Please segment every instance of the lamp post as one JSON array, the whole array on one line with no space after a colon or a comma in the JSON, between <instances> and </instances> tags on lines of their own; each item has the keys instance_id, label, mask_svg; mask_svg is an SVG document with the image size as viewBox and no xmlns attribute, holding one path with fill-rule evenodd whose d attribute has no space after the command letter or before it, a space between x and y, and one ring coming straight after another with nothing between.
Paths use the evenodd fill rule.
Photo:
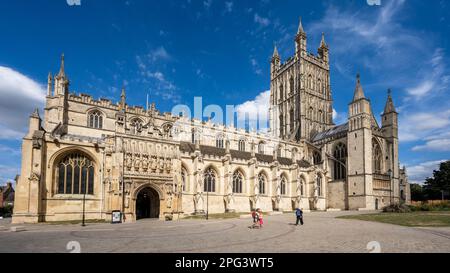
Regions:
<instances>
[{"instance_id":1,"label":"lamp post","mask_svg":"<svg viewBox=\"0 0 450 273\"><path fill-rule=\"evenodd\" d=\"M86 190L85 188L83 195L83 208L82 221L82 225L84 228L85 224L85 202Z\"/></svg>"},{"instance_id":2,"label":"lamp post","mask_svg":"<svg viewBox=\"0 0 450 273\"><path fill-rule=\"evenodd\" d=\"M206 220L208 220L209 216L209 188L207 191L207 203L206 216Z\"/></svg>"},{"instance_id":3,"label":"lamp post","mask_svg":"<svg viewBox=\"0 0 450 273\"><path fill-rule=\"evenodd\" d=\"M392 170L390 169L389 168L388 172L390 184L390 205L392 205Z\"/></svg>"}]
</instances>

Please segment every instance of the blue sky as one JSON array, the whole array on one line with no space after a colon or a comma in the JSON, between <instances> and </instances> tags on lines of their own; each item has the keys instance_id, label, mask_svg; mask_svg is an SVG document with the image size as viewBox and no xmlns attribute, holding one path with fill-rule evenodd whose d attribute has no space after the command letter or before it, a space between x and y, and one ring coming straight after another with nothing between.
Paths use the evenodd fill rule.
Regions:
<instances>
[{"instance_id":1,"label":"blue sky","mask_svg":"<svg viewBox=\"0 0 450 273\"><path fill-rule=\"evenodd\" d=\"M66 55L66 71L71 81L71 91L91 94L95 97L106 97L115 101L119 100L121 87L126 86L128 104L145 106L147 92L160 111L170 111L174 105L180 103L192 105L194 96L202 96L204 105L210 104L263 107L267 104L270 70L269 62L275 41L284 61L294 53L294 39L300 15L308 37L308 50L316 54L322 31L330 47L331 77L336 123L346 122L348 104L352 97L355 83L355 76L359 71L366 96L371 99L373 109L378 120L386 100L386 90L392 87L394 102L400 115L400 156L402 164L407 166L410 180L420 183L443 160L450 159L450 74L448 65L450 44L450 3L445 1L393 0L381 0L381 6L371 6L364 0L326 1L272 0L255 1L183 0L154 1L124 0L81 0L81 6L69 6L65 0L17 0L0 2L0 32L2 39L0 46L0 112L0 183L13 178L20 171L20 151L21 139L25 134L29 115L35 107L42 107L48 72L58 73L61 52Z\"/></svg>"}]
</instances>

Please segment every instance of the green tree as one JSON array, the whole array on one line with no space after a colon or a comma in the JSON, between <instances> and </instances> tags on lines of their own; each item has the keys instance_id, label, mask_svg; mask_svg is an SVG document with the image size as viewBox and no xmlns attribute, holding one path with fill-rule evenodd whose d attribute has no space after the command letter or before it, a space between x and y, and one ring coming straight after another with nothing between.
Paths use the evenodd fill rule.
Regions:
<instances>
[{"instance_id":1,"label":"green tree","mask_svg":"<svg viewBox=\"0 0 450 273\"><path fill-rule=\"evenodd\" d=\"M411 200L414 201L422 201L426 200L426 199L424 191L423 186L419 184L411 184L410 186L411 196Z\"/></svg>"},{"instance_id":2,"label":"green tree","mask_svg":"<svg viewBox=\"0 0 450 273\"><path fill-rule=\"evenodd\" d=\"M441 199L442 195L442 191L447 192L450 190L450 161L447 161L440 164L439 170L433 170L433 178L427 178L425 183L424 190L426 195L428 199Z\"/></svg>"}]
</instances>

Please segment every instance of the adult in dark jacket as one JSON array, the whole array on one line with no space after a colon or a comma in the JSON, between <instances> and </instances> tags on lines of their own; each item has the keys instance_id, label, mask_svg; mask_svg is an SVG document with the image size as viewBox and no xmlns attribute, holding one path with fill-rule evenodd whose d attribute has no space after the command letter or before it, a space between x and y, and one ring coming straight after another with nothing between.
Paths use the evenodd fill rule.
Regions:
<instances>
[{"instance_id":1,"label":"adult in dark jacket","mask_svg":"<svg viewBox=\"0 0 450 273\"><path fill-rule=\"evenodd\" d=\"M300 224L299 223L299 221L302 226L304 224L303 219L303 211L299 208L297 208L295 212L296 216L296 225Z\"/></svg>"}]
</instances>

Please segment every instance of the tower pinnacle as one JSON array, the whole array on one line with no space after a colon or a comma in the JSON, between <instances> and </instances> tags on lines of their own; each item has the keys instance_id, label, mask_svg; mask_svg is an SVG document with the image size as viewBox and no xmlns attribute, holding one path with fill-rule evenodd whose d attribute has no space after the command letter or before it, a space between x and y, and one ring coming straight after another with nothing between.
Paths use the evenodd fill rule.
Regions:
<instances>
[{"instance_id":1,"label":"tower pinnacle","mask_svg":"<svg viewBox=\"0 0 450 273\"><path fill-rule=\"evenodd\" d=\"M358 72L357 77L357 81L354 93L354 96L353 101L359 100L360 99L364 99L365 97L363 89L361 85L360 79L360 75Z\"/></svg>"}]
</instances>

